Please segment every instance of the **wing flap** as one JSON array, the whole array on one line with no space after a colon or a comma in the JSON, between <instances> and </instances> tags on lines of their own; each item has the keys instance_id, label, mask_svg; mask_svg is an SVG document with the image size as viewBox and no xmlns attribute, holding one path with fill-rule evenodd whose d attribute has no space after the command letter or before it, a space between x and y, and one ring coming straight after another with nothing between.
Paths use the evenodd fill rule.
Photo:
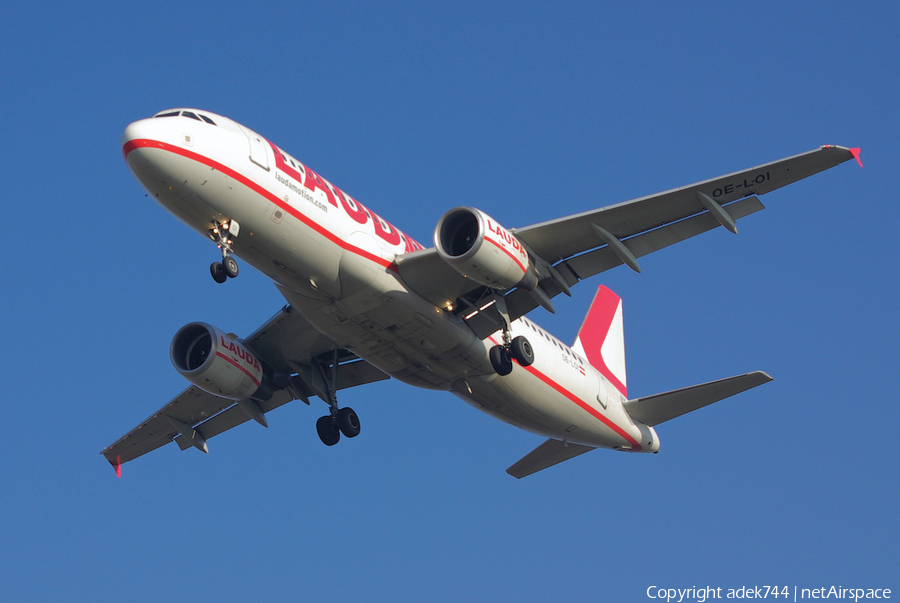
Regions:
<instances>
[{"instance_id":1,"label":"wing flap","mask_svg":"<svg viewBox=\"0 0 900 603\"><path fill-rule=\"evenodd\" d=\"M706 212L628 239L624 243L631 251L635 257L640 257L721 226L710 213ZM562 275L575 275L570 285L622 264L622 260L607 246L580 255L560 263L557 267ZM527 291L516 289L506 296L507 305L512 321L536 308L538 304ZM723 208L733 219L737 220L764 209L758 198L750 197L731 204ZM546 279L541 286L552 299L562 291L551 279Z\"/></svg>"},{"instance_id":2,"label":"wing flap","mask_svg":"<svg viewBox=\"0 0 900 603\"><path fill-rule=\"evenodd\" d=\"M238 405L232 403L233 405L206 421L194 427L205 440L209 439L250 420L251 416ZM261 412L267 413L293 400L290 394L285 390L279 390L268 401L258 402ZM182 450L192 447L192 443L179 434L174 440Z\"/></svg>"},{"instance_id":3,"label":"wing flap","mask_svg":"<svg viewBox=\"0 0 900 603\"><path fill-rule=\"evenodd\" d=\"M172 441L180 434L167 418L167 415L183 423L194 426L220 413L234 403L203 391L195 386L190 386L150 417L102 452L109 462L115 465L130 461Z\"/></svg>"},{"instance_id":4,"label":"wing flap","mask_svg":"<svg viewBox=\"0 0 900 603\"><path fill-rule=\"evenodd\" d=\"M553 439L549 439L506 470L507 473L518 479L532 474L595 449L592 447L569 443Z\"/></svg>"},{"instance_id":5,"label":"wing flap","mask_svg":"<svg viewBox=\"0 0 900 603\"><path fill-rule=\"evenodd\" d=\"M649 426L654 426L763 384L773 379L762 370L703 384L632 400L625 402L625 409L633 418Z\"/></svg>"},{"instance_id":6,"label":"wing flap","mask_svg":"<svg viewBox=\"0 0 900 603\"><path fill-rule=\"evenodd\" d=\"M514 234L527 244L535 253L552 264L598 246L597 238L590 224L595 223L618 238L624 239L706 211L697 193L702 191L722 207L749 195L762 195L855 158L850 149L829 145L808 152L683 187L614 205L514 230Z\"/></svg>"},{"instance_id":7,"label":"wing flap","mask_svg":"<svg viewBox=\"0 0 900 603\"><path fill-rule=\"evenodd\" d=\"M710 213L703 213L628 239L625 244L636 257L641 257L721 226ZM603 247L563 262L582 280L623 263L608 247ZM722 208L736 221L765 208L757 197L750 197Z\"/></svg>"}]
</instances>

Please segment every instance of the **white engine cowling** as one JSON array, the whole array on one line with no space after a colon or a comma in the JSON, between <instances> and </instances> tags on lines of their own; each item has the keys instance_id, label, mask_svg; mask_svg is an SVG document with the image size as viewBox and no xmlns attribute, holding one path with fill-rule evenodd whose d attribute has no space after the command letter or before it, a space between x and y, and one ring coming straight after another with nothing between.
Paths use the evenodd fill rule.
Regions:
<instances>
[{"instance_id":1,"label":"white engine cowling","mask_svg":"<svg viewBox=\"0 0 900 603\"><path fill-rule=\"evenodd\" d=\"M170 358L177 371L192 383L207 392L220 397L233 400L243 400L249 398L266 399L264 392L269 388L263 386L264 372L261 363L239 342L210 324L195 322L182 327L173 338L170 348Z\"/></svg>"},{"instance_id":2,"label":"white engine cowling","mask_svg":"<svg viewBox=\"0 0 900 603\"><path fill-rule=\"evenodd\" d=\"M446 212L438 222L434 235L435 246L441 258L463 275L481 284L495 289L506 290L519 286L532 291L537 283L537 277L525 248L515 236L482 211L466 207L459 207Z\"/></svg>"}]
</instances>

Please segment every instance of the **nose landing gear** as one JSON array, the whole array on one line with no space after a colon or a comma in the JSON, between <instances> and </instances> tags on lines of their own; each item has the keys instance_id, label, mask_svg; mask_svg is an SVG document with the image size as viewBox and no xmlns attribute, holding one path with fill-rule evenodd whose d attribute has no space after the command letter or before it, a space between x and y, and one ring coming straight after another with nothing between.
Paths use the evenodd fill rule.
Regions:
<instances>
[{"instance_id":1,"label":"nose landing gear","mask_svg":"<svg viewBox=\"0 0 900 603\"><path fill-rule=\"evenodd\" d=\"M232 247L233 241L239 234L240 227L237 221L233 220L223 223L213 220L213 226L209 230L210 239L214 241L222 252L223 258L222 262L215 262L210 265L210 271L213 279L218 283L223 283L229 278L235 278L239 272L239 268L235 259L230 255L233 251Z\"/></svg>"}]
</instances>

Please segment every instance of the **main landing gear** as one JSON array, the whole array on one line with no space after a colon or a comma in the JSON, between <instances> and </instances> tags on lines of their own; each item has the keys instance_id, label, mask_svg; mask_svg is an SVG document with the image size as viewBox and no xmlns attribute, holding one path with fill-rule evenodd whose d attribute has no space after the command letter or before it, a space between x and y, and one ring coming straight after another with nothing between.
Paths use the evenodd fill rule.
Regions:
<instances>
[{"instance_id":1,"label":"main landing gear","mask_svg":"<svg viewBox=\"0 0 900 603\"><path fill-rule=\"evenodd\" d=\"M339 442L341 434L348 438L356 437L360 432L360 425L358 416L351 408L345 407L334 413L319 418L316 424L317 432L322 442L327 446L333 446Z\"/></svg>"},{"instance_id":2,"label":"main landing gear","mask_svg":"<svg viewBox=\"0 0 900 603\"><path fill-rule=\"evenodd\" d=\"M239 270L237 262L230 254L233 253L232 247L233 239L237 237L240 229L238 222L233 220L223 223L214 220L212 228L210 228L209 233L210 238L216 243L218 248L222 251L223 258L222 262L215 262L210 265L210 271L213 279L218 283L223 283L229 278L234 278L238 276Z\"/></svg>"},{"instance_id":3,"label":"main landing gear","mask_svg":"<svg viewBox=\"0 0 900 603\"><path fill-rule=\"evenodd\" d=\"M509 344L502 344L493 346L489 352L489 356L492 366L497 374L504 376L511 373L513 366L513 358L522 367L530 366L534 361L534 353L529 341L523 336L518 336L510 341ZM509 337L508 333L504 333L504 340Z\"/></svg>"},{"instance_id":4,"label":"main landing gear","mask_svg":"<svg viewBox=\"0 0 900 603\"><path fill-rule=\"evenodd\" d=\"M318 360L315 365L315 372L313 380L313 386L318 396L330 405L330 414L321 417L317 420L316 429L320 439L327 446L333 446L339 442L341 434L348 438L354 438L360 434L360 424L358 415L349 407L339 408L336 397L336 370L338 363L338 353L335 349L331 365L326 361Z\"/></svg>"},{"instance_id":5,"label":"main landing gear","mask_svg":"<svg viewBox=\"0 0 900 603\"><path fill-rule=\"evenodd\" d=\"M510 374L513 368L513 359L522 367L527 367L534 363L535 358L533 349L529 341L523 335L512 338L511 333L512 327L505 301L502 295L494 293L495 306L502 322L502 344L495 345L489 351L489 359L494 370L498 375L503 376Z\"/></svg>"}]
</instances>

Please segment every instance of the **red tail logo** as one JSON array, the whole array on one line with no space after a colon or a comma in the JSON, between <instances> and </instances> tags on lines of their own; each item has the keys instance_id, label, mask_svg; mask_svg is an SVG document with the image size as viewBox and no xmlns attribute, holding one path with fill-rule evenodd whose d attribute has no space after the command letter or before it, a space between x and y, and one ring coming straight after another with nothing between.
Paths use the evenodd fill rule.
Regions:
<instances>
[{"instance_id":1,"label":"red tail logo","mask_svg":"<svg viewBox=\"0 0 900 603\"><path fill-rule=\"evenodd\" d=\"M621 394L627 398L626 374L624 346L624 334L621 298L605 286L600 286L584 320L572 348L586 358L590 364L606 377Z\"/></svg>"}]
</instances>

